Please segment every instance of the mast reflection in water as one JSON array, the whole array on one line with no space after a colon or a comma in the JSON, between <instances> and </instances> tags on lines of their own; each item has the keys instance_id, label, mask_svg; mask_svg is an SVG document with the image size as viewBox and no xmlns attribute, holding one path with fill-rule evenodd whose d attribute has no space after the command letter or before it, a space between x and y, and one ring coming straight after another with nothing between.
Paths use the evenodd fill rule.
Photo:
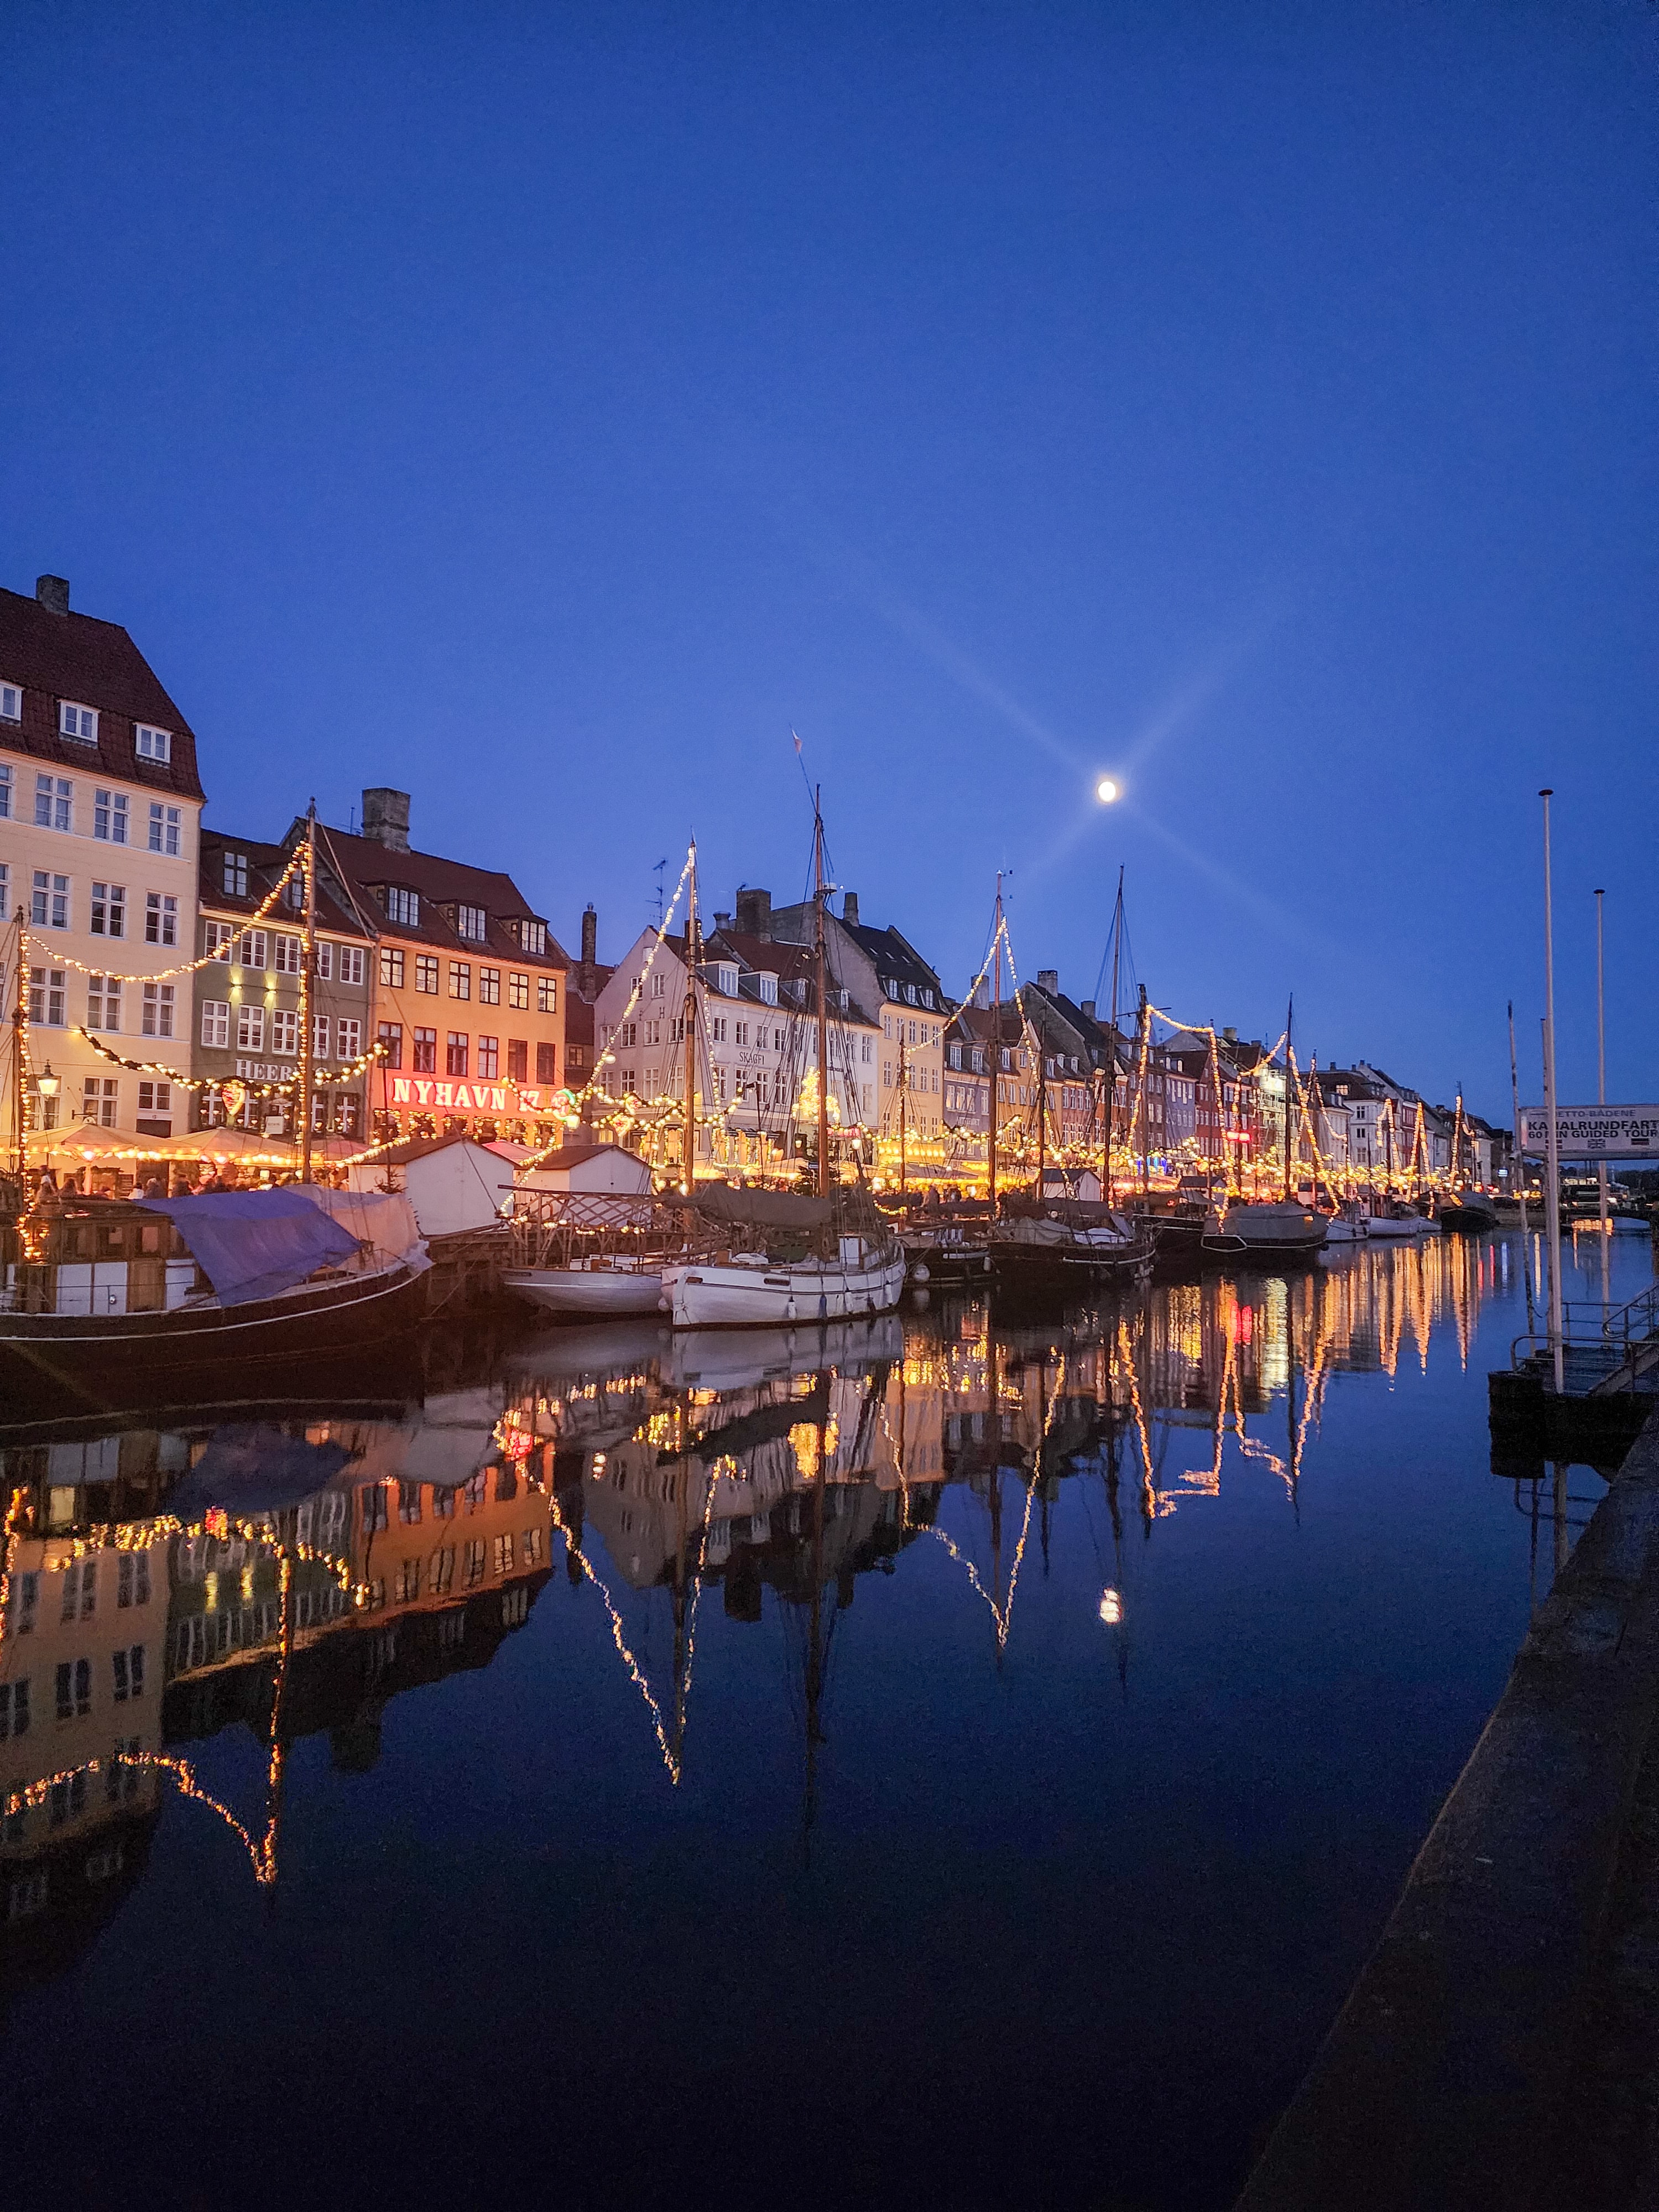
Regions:
<instances>
[{"instance_id":1,"label":"mast reflection in water","mask_svg":"<svg viewBox=\"0 0 1659 2212\"><path fill-rule=\"evenodd\" d=\"M240 2200L501 2185L595 2203L637 2203L718 2112L722 2203L788 2188L798 2203L915 2185L938 2202L1097 2203L1108 2169L1127 2205L1220 2204L1317 2039L1498 1687L1525 1620L1528 1529L1485 1466L1485 1373L1525 1322L1519 1240L1500 1237L1393 1246L1302 1274L1161 1287L1147 1302L1003 1329L981 1302L810 1331L674 1337L653 1327L541 1334L424 1401L240 1409L27 1436L3 1447L7 1547L0 1683L0 1977L5 2076L54 2152L15 2170L27 2205L70 2180L106 2201L193 2201L156 2113L205 2100ZM526 2135L515 2099L527 2077L558 2119Z\"/></svg>"}]
</instances>

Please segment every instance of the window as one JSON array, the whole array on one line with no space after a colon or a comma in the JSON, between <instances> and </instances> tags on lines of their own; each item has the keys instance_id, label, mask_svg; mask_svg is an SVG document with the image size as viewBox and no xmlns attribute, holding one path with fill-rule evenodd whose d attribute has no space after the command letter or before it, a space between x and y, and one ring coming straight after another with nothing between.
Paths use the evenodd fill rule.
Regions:
<instances>
[{"instance_id":1,"label":"window","mask_svg":"<svg viewBox=\"0 0 1659 2212\"><path fill-rule=\"evenodd\" d=\"M76 741L95 744L98 738L98 714L96 710L69 702L59 702L59 735Z\"/></svg>"},{"instance_id":2,"label":"window","mask_svg":"<svg viewBox=\"0 0 1659 2212\"><path fill-rule=\"evenodd\" d=\"M145 1646L137 1644L124 1650L118 1649L112 1653L112 1669L115 1701L118 1703L140 1698L143 1692Z\"/></svg>"},{"instance_id":3,"label":"window","mask_svg":"<svg viewBox=\"0 0 1659 2212\"><path fill-rule=\"evenodd\" d=\"M470 963L452 961L449 964L449 994L453 1000L468 1000L471 995L471 967Z\"/></svg>"},{"instance_id":4,"label":"window","mask_svg":"<svg viewBox=\"0 0 1659 2212\"><path fill-rule=\"evenodd\" d=\"M31 918L34 927L67 929L69 926L69 879L64 876L36 870L33 874Z\"/></svg>"},{"instance_id":5,"label":"window","mask_svg":"<svg viewBox=\"0 0 1659 2212\"><path fill-rule=\"evenodd\" d=\"M120 977L93 975L88 978L88 1029L118 1032L120 1028L122 984Z\"/></svg>"},{"instance_id":6,"label":"window","mask_svg":"<svg viewBox=\"0 0 1659 2212\"><path fill-rule=\"evenodd\" d=\"M527 1040L513 1038L507 1041L507 1080L514 1084L522 1084L527 1080L528 1068Z\"/></svg>"},{"instance_id":7,"label":"window","mask_svg":"<svg viewBox=\"0 0 1659 2212\"><path fill-rule=\"evenodd\" d=\"M305 905L305 884L303 870L286 876L283 887L283 902L295 911L302 911Z\"/></svg>"},{"instance_id":8,"label":"window","mask_svg":"<svg viewBox=\"0 0 1659 2212\"><path fill-rule=\"evenodd\" d=\"M739 1047L747 1045L749 1039L749 1026L745 1022L738 1021L734 1024L734 1032L733 1042Z\"/></svg>"},{"instance_id":9,"label":"window","mask_svg":"<svg viewBox=\"0 0 1659 2212\"><path fill-rule=\"evenodd\" d=\"M248 890L248 862L246 855L226 849L222 854L222 888L225 895L240 897L246 896Z\"/></svg>"},{"instance_id":10,"label":"window","mask_svg":"<svg viewBox=\"0 0 1659 2212\"><path fill-rule=\"evenodd\" d=\"M264 1009L261 1004L243 1002L237 1007L237 1049L243 1054L263 1052L264 1041Z\"/></svg>"},{"instance_id":11,"label":"window","mask_svg":"<svg viewBox=\"0 0 1659 2212\"><path fill-rule=\"evenodd\" d=\"M66 832L70 830L72 784L69 779L37 774L34 824Z\"/></svg>"},{"instance_id":12,"label":"window","mask_svg":"<svg viewBox=\"0 0 1659 2212\"><path fill-rule=\"evenodd\" d=\"M82 1119L88 1125L113 1128L117 1123L118 1079L87 1077L83 1085Z\"/></svg>"},{"instance_id":13,"label":"window","mask_svg":"<svg viewBox=\"0 0 1659 2212\"><path fill-rule=\"evenodd\" d=\"M203 950L204 957L228 963L233 958L235 933L229 925L208 921L204 925Z\"/></svg>"},{"instance_id":14,"label":"window","mask_svg":"<svg viewBox=\"0 0 1659 2212\"><path fill-rule=\"evenodd\" d=\"M494 1082L499 1079L499 1040L496 1036L482 1035L478 1037L477 1074L481 1080Z\"/></svg>"},{"instance_id":15,"label":"window","mask_svg":"<svg viewBox=\"0 0 1659 2212\"><path fill-rule=\"evenodd\" d=\"M12 819L13 779L9 764L0 764L0 819Z\"/></svg>"},{"instance_id":16,"label":"window","mask_svg":"<svg viewBox=\"0 0 1659 2212\"><path fill-rule=\"evenodd\" d=\"M319 979L327 980L332 977L334 946L329 941L319 941L315 947L315 973Z\"/></svg>"},{"instance_id":17,"label":"window","mask_svg":"<svg viewBox=\"0 0 1659 2212\"><path fill-rule=\"evenodd\" d=\"M416 956L415 965L415 988L416 992L429 994L436 994L439 989L439 963L435 956Z\"/></svg>"},{"instance_id":18,"label":"window","mask_svg":"<svg viewBox=\"0 0 1659 2212\"><path fill-rule=\"evenodd\" d=\"M556 978L550 975L544 975L538 978L537 1005L538 1013L552 1013L557 1011L556 989Z\"/></svg>"},{"instance_id":19,"label":"window","mask_svg":"<svg viewBox=\"0 0 1659 2212\"><path fill-rule=\"evenodd\" d=\"M404 953L401 948L381 947L379 956L379 981L381 988L402 990L404 985Z\"/></svg>"},{"instance_id":20,"label":"window","mask_svg":"<svg viewBox=\"0 0 1659 2212\"><path fill-rule=\"evenodd\" d=\"M21 721L22 697L21 687L9 684L0 684L0 720L10 721Z\"/></svg>"},{"instance_id":21,"label":"window","mask_svg":"<svg viewBox=\"0 0 1659 2212\"><path fill-rule=\"evenodd\" d=\"M0 863L0 921L4 921L9 910L9 869L8 864Z\"/></svg>"},{"instance_id":22,"label":"window","mask_svg":"<svg viewBox=\"0 0 1659 2212\"><path fill-rule=\"evenodd\" d=\"M457 933L464 939L477 942L485 941L487 933L487 917L484 910L470 905L458 905L456 919Z\"/></svg>"},{"instance_id":23,"label":"window","mask_svg":"<svg viewBox=\"0 0 1659 2212\"><path fill-rule=\"evenodd\" d=\"M148 982L143 985L143 999L141 1027L143 1035L164 1038L173 1036L175 989L173 985Z\"/></svg>"},{"instance_id":24,"label":"window","mask_svg":"<svg viewBox=\"0 0 1659 2212\"><path fill-rule=\"evenodd\" d=\"M277 933L273 939L274 967L276 973L297 975L301 970L301 939L296 936Z\"/></svg>"},{"instance_id":25,"label":"window","mask_svg":"<svg viewBox=\"0 0 1659 2212\"><path fill-rule=\"evenodd\" d=\"M163 763L170 763L171 756L171 733L164 730L138 723L135 732L136 750L139 759Z\"/></svg>"},{"instance_id":26,"label":"window","mask_svg":"<svg viewBox=\"0 0 1659 2212\"><path fill-rule=\"evenodd\" d=\"M537 1083L544 1085L552 1085L556 1081L556 1048L552 1043L538 1042L536 1050Z\"/></svg>"},{"instance_id":27,"label":"window","mask_svg":"<svg viewBox=\"0 0 1659 2212\"><path fill-rule=\"evenodd\" d=\"M495 1006L501 1003L501 972L499 969L485 966L480 968L478 997L481 1003Z\"/></svg>"},{"instance_id":28,"label":"window","mask_svg":"<svg viewBox=\"0 0 1659 2212\"><path fill-rule=\"evenodd\" d=\"M420 903L418 893L398 887L389 885L382 888L381 897L384 909L390 920L395 923L413 927L420 926Z\"/></svg>"},{"instance_id":29,"label":"window","mask_svg":"<svg viewBox=\"0 0 1659 2212\"><path fill-rule=\"evenodd\" d=\"M448 1592L453 1584L455 1555L453 1547L434 1551L428 1563L429 1588L433 1595L441 1595Z\"/></svg>"},{"instance_id":30,"label":"window","mask_svg":"<svg viewBox=\"0 0 1659 2212\"><path fill-rule=\"evenodd\" d=\"M116 938L125 937L125 886L112 885L94 881L91 886L90 933Z\"/></svg>"},{"instance_id":31,"label":"window","mask_svg":"<svg viewBox=\"0 0 1659 2212\"><path fill-rule=\"evenodd\" d=\"M507 1002L510 1007L521 1011L527 1010L529 1003L529 975L520 971L509 971L507 978Z\"/></svg>"},{"instance_id":32,"label":"window","mask_svg":"<svg viewBox=\"0 0 1659 2212\"><path fill-rule=\"evenodd\" d=\"M13 1577L9 1609L14 1613L13 1631L19 1635L28 1633L33 1629L39 1595L40 1576L38 1571L28 1571Z\"/></svg>"},{"instance_id":33,"label":"window","mask_svg":"<svg viewBox=\"0 0 1659 2212\"><path fill-rule=\"evenodd\" d=\"M242 931L238 941L237 952L238 963L246 967L263 969L267 965L267 933L263 929Z\"/></svg>"},{"instance_id":34,"label":"window","mask_svg":"<svg viewBox=\"0 0 1659 2212\"><path fill-rule=\"evenodd\" d=\"M511 1532L496 1534L494 1542L494 1566L497 1575L512 1573L514 1566L514 1537Z\"/></svg>"},{"instance_id":35,"label":"window","mask_svg":"<svg viewBox=\"0 0 1659 2212\"><path fill-rule=\"evenodd\" d=\"M447 1034L446 1073L452 1077L465 1078L468 1074L469 1048L469 1034L452 1031Z\"/></svg>"},{"instance_id":36,"label":"window","mask_svg":"<svg viewBox=\"0 0 1659 2212\"><path fill-rule=\"evenodd\" d=\"M276 1056L290 1058L296 1057L299 1050L299 1014L293 1009L276 1008L270 1010L270 1051Z\"/></svg>"},{"instance_id":37,"label":"window","mask_svg":"<svg viewBox=\"0 0 1659 2212\"><path fill-rule=\"evenodd\" d=\"M769 972L761 972L759 978L760 996L763 1003L769 1006L775 1006L777 1002L777 976Z\"/></svg>"},{"instance_id":38,"label":"window","mask_svg":"<svg viewBox=\"0 0 1659 2212\"><path fill-rule=\"evenodd\" d=\"M27 1735L29 1726L29 1679L25 1678L10 1682L0 1682L0 1741Z\"/></svg>"},{"instance_id":39,"label":"window","mask_svg":"<svg viewBox=\"0 0 1659 2212\"><path fill-rule=\"evenodd\" d=\"M363 947L342 945L334 948L324 947L324 951L333 949L337 954L338 980L342 984L362 987L365 980L365 951Z\"/></svg>"},{"instance_id":40,"label":"window","mask_svg":"<svg viewBox=\"0 0 1659 2212\"><path fill-rule=\"evenodd\" d=\"M708 1024L711 1041L718 1042L727 1041L727 1018L722 1015L712 1018ZM631 1031L633 1024L629 1024L626 1027ZM628 1041L631 1042L631 1035Z\"/></svg>"},{"instance_id":41,"label":"window","mask_svg":"<svg viewBox=\"0 0 1659 2212\"><path fill-rule=\"evenodd\" d=\"M485 1571L486 1547L483 1538L467 1542L465 1550L465 1578L466 1586L471 1587L482 1580Z\"/></svg>"},{"instance_id":42,"label":"window","mask_svg":"<svg viewBox=\"0 0 1659 2212\"><path fill-rule=\"evenodd\" d=\"M202 1006L200 1042L205 1048L223 1049L228 1047L230 1008L227 1002L204 1001Z\"/></svg>"},{"instance_id":43,"label":"window","mask_svg":"<svg viewBox=\"0 0 1659 2212\"><path fill-rule=\"evenodd\" d=\"M520 950L526 953L540 956L546 952L546 926L543 921L520 917L513 926Z\"/></svg>"},{"instance_id":44,"label":"window","mask_svg":"<svg viewBox=\"0 0 1659 2212\"><path fill-rule=\"evenodd\" d=\"M178 898L173 896L149 892L146 896L145 939L147 944L171 947L177 944Z\"/></svg>"},{"instance_id":45,"label":"window","mask_svg":"<svg viewBox=\"0 0 1659 2212\"><path fill-rule=\"evenodd\" d=\"M91 1662L85 1658L72 1662L59 1662L56 1670L57 1711L59 1722L89 1714L91 1708Z\"/></svg>"},{"instance_id":46,"label":"window","mask_svg":"<svg viewBox=\"0 0 1659 2212\"><path fill-rule=\"evenodd\" d=\"M36 1026L61 1027L65 1025L65 970L30 967L29 1021Z\"/></svg>"},{"instance_id":47,"label":"window","mask_svg":"<svg viewBox=\"0 0 1659 2212\"><path fill-rule=\"evenodd\" d=\"M94 835L95 839L123 845L128 842L129 805L126 794L94 787Z\"/></svg>"},{"instance_id":48,"label":"window","mask_svg":"<svg viewBox=\"0 0 1659 2212\"><path fill-rule=\"evenodd\" d=\"M313 1017L313 1051L319 1060L325 1061L329 1057L331 1048L331 1024L330 1017L319 1014Z\"/></svg>"},{"instance_id":49,"label":"window","mask_svg":"<svg viewBox=\"0 0 1659 2212\"><path fill-rule=\"evenodd\" d=\"M412 1058L410 1066L416 1073L436 1073L436 1029L416 1026L411 1031Z\"/></svg>"},{"instance_id":50,"label":"window","mask_svg":"<svg viewBox=\"0 0 1659 2212\"><path fill-rule=\"evenodd\" d=\"M381 1021L378 1025L377 1040L381 1048L382 1065L388 1069L400 1069L403 1066L403 1024Z\"/></svg>"},{"instance_id":51,"label":"window","mask_svg":"<svg viewBox=\"0 0 1659 2212\"><path fill-rule=\"evenodd\" d=\"M181 817L181 810L175 806L167 806L161 802L151 802L149 811L149 850L173 857L179 854Z\"/></svg>"}]
</instances>

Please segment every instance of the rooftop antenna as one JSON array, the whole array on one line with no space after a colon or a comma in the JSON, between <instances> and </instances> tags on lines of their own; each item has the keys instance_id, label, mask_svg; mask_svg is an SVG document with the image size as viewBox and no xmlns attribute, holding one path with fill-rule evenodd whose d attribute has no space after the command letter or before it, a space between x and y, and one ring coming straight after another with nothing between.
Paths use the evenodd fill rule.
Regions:
<instances>
[{"instance_id":1,"label":"rooftop antenna","mask_svg":"<svg viewBox=\"0 0 1659 2212\"><path fill-rule=\"evenodd\" d=\"M657 879L656 899L656 927L659 936L663 929L665 907L665 872L667 863L667 855L653 865Z\"/></svg>"}]
</instances>

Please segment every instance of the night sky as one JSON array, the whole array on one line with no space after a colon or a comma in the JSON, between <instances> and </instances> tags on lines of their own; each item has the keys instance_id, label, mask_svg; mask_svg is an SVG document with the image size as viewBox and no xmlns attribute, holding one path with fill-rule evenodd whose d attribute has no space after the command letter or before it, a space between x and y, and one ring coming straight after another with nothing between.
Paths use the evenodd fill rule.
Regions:
<instances>
[{"instance_id":1,"label":"night sky","mask_svg":"<svg viewBox=\"0 0 1659 2212\"><path fill-rule=\"evenodd\" d=\"M1370 1058L1431 1095L1508 1117L1507 999L1534 1094L1542 988L1537 787L1555 786L1562 1095L1594 1095L1593 886L1607 887L1610 1095L1654 1098L1655 301L1656 13L1642 4L1312 4L687 6L103 7L11 0L1 16L0 584L66 574L78 608L126 623L199 733L212 824L276 836L311 793L342 823L366 783L408 787L416 844L512 871L571 947L590 897L613 956L653 912L656 862L699 837L707 905L729 907L739 880L799 895L811 821L791 727L823 789L835 874L963 988L980 960L1000 866L1019 963L1093 993L1121 862L1135 978L1182 1017L1276 1036L1294 990L1299 1050ZM1103 811L1090 790L1109 770L1127 796Z\"/></svg>"}]
</instances>

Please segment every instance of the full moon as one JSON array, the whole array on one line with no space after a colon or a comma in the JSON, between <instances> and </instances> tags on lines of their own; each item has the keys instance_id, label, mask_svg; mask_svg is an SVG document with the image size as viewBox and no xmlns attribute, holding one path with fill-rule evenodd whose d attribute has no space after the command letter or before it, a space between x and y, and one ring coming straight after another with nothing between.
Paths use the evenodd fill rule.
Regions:
<instances>
[{"instance_id":1,"label":"full moon","mask_svg":"<svg viewBox=\"0 0 1659 2212\"><path fill-rule=\"evenodd\" d=\"M1102 777L1096 787L1096 797L1102 805L1109 805L1115 801L1119 796L1119 787L1114 780L1109 777Z\"/></svg>"}]
</instances>

